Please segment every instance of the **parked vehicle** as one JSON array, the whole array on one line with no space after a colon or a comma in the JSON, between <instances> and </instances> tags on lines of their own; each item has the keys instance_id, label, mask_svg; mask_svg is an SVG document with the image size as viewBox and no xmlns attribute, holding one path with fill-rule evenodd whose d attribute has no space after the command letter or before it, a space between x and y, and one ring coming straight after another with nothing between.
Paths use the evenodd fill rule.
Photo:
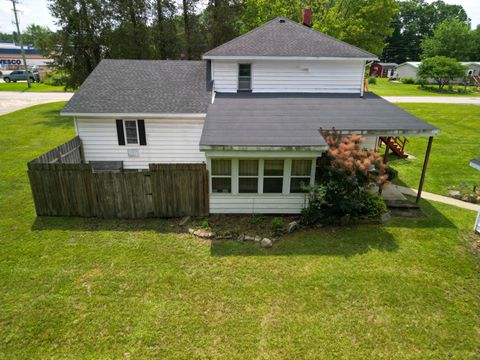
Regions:
<instances>
[{"instance_id":1,"label":"parked vehicle","mask_svg":"<svg viewBox=\"0 0 480 360\"><path fill-rule=\"evenodd\" d=\"M13 71L8 75L3 76L3 80L7 83L11 82L23 81L21 80L25 81L27 80L26 71L22 70L15 70L17 71ZM38 72L36 72L28 71L29 77L31 82L40 81L40 77Z\"/></svg>"}]
</instances>

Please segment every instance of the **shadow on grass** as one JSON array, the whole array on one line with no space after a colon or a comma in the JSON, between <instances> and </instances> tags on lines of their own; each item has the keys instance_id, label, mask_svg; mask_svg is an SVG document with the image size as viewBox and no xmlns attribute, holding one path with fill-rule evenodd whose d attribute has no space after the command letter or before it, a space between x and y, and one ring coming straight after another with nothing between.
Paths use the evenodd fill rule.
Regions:
<instances>
[{"instance_id":1,"label":"shadow on grass","mask_svg":"<svg viewBox=\"0 0 480 360\"><path fill-rule=\"evenodd\" d=\"M349 227L331 227L315 230L301 231L283 238L270 249L263 249L258 244L250 243L238 243L234 241L229 241L213 240L211 246L211 256L302 256L306 255L323 256L337 256L350 257L356 255L364 254L372 250L387 252L393 252L398 250L398 245L393 235L380 226L368 225L369 226Z\"/></svg>"},{"instance_id":2,"label":"shadow on grass","mask_svg":"<svg viewBox=\"0 0 480 360\"><path fill-rule=\"evenodd\" d=\"M36 125L40 125L53 128L51 127L58 128L56 127L67 128L71 128L73 125L73 117L61 116L57 110L51 110L41 113L45 116L48 117L48 120L42 120L35 123Z\"/></svg>"},{"instance_id":3,"label":"shadow on grass","mask_svg":"<svg viewBox=\"0 0 480 360\"><path fill-rule=\"evenodd\" d=\"M36 217L31 227L32 231L58 230L67 231L123 231L127 232L146 231L152 231L160 233L167 233L184 232L178 225L179 219L162 219L158 218L138 219L109 219L93 218L71 217L52 217L45 216L41 217Z\"/></svg>"}]
</instances>

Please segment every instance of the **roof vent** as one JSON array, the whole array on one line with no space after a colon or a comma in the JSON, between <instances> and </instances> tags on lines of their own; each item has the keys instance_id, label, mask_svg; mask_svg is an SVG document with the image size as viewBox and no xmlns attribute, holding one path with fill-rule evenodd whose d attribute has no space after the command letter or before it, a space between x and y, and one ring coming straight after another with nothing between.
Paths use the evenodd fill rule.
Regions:
<instances>
[{"instance_id":1,"label":"roof vent","mask_svg":"<svg viewBox=\"0 0 480 360\"><path fill-rule=\"evenodd\" d=\"M279 22L280 23L285 23L285 20L284 19L280 19Z\"/></svg>"}]
</instances>

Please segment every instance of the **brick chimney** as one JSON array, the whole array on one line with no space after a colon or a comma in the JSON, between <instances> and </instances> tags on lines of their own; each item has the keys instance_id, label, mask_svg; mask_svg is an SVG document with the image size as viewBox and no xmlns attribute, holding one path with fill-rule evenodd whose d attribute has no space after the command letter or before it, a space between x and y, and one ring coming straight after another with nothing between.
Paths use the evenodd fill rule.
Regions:
<instances>
[{"instance_id":1,"label":"brick chimney","mask_svg":"<svg viewBox=\"0 0 480 360\"><path fill-rule=\"evenodd\" d=\"M302 24L308 27L312 27L312 10L307 8L303 10L302 20Z\"/></svg>"}]
</instances>

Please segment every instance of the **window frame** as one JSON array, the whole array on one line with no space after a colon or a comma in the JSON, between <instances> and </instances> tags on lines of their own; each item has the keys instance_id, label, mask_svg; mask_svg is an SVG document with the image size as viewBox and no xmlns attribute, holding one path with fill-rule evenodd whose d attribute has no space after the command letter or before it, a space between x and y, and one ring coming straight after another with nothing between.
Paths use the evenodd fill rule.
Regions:
<instances>
[{"instance_id":1,"label":"window frame","mask_svg":"<svg viewBox=\"0 0 480 360\"><path fill-rule=\"evenodd\" d=\"M287 160L289 159L283 158L264 158L263 161L262 185L262 193L265 194L285 194L285 185L288 179L287 174L288 176L287 170L286 172ZM265 162L267 161L282 161L283 164L282 175L265 175ZM265 192L265 179L276 179L274 178L278 178L282 179L282 188L280 192Z\"/></svg>"},{"instance_id":2,"label":"window frame","mask_svg":"<svg viewBox=\"0 0 480 360\"><path fill-rule=\"evenodd\" d=\"M260 178L260 167L261 169L260 163L261 159L259 158L239 158L238 161L238 193L241 194L259 194ZM240 162L243 161L257 161L257 175L240 175ZM250 178L257 179L257 188L256 192L242 192L240 189L240 180L246 178L246 179Z\"/></svg>"},{"instance_id":3,"label":"window frame","mask_svg":"<svg viewBox=\"0 0 480 360\"><path fill-rule=\"evenodd\" d=\"M292 191L292 179L304 179L308 177L308 184L305 185L312 185L312 171L314 177L314 170L312 170L314 159L302 158L292 158L291 161L290 171L289 182L289 194L300 194L305 193L305 191L293 192ZM295 161L309 161L310 165L309 173L308 176L300 175L293 175L293 162Z\"/></svg>"},{"instance_id":4,"label":"window frame","mask_svg":"<svg viewBox=\"0 0 480 360\"><path fill-rule=\"evenodd\" d=\"M124 136L125 146L140 146L140 140L138 123L138 119L122 119L123 124ZM136 134L137 142L135 143L128 143L127 137L126 122L129 121L134 121L136 126Z\"/></svg>"},{"instance_id":5,"label":"window frame","mask_svg":"<svg viewBox=\"0 0 480 360\"><path fill-rule=\"evenodd\" d=\"M234 168L233 170L234 159L230 158L221 158L217 157L215 158L210 158L209 161L209 186L210 194L221 194L230 195L234 194ZM215 161L216 160L226 160L230 161L230 175L214 175L213 172L213 161ZM215 178L229 178L230 180L230 191L228 192L214 192L213 189L213 179Z\"/></svg>"},{"instance_id":6,"label":"window frame","mask_svg":"<svg viewBox=\"0 0 480 360\"><path fill-rule=\"evenodd\" d=\"M237 92L248 92L252 91L253 75L253 68L252 63L238 63L237 72ZM250 81L250 85L248 89L241 89L240 86L240 76L241 78L240 71L240 67L243 65L248 65L250 68L250 75L249 77Z\"/></svg>"}]
</instances>

